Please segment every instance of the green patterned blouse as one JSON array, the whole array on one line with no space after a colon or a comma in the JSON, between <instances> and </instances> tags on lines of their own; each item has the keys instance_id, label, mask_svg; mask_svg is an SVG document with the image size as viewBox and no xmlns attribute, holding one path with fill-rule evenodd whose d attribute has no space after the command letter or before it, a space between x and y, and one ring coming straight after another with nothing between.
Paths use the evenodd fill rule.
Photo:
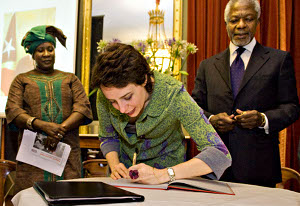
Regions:
<instances>
[{"instance_id":1,"label":"green patterned blouse","mask_svg":"<svg viewBox=\"0 0 300 206\"><path fill-rule=\"evenodd\" d=\"M231 165L231 157L225 145L220 138L205 116L202 109L196 104L188 93L184 88L183 84L172 77L154 71L154 80L155 78L154 89L151 98L143 113L138 119L135 124L136 133L130 133L125 131L126 127L128 127L129 117L115 109L99 89L97 96L97 109L99 121L99 136L101 140L101 149L104 155L112 151L117 151L119 155L120 160L126 167L130 167L132 164L133 153L137 151L137 163L142 163L159 168L164 168L176 165L186 161L186 156L185 137L181 128L181 124L187 131L193 140L197 145L198 150L202 152L195 157L204 161L214 171L214 175L218 178L222 175L225 169Z\"/></svg>"}]
</instances>

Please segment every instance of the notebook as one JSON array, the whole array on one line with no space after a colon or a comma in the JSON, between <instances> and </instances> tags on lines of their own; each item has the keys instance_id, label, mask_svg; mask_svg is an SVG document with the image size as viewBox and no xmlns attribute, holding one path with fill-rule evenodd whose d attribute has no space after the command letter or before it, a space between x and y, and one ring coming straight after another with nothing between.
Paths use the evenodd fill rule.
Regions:
<instances>
[{"instance_id":1,"label":"notebook","mask_svg":"<svg viewBox=\"0 0 300 206\"><path fill-rule=\"evenodd\" d=\"M120 188L115 187L102 182L72 182L62 181L56 182L40 181L34 183L34 189L41 195L48 205L54 205L52 206L63 205L70 205L77 204L75 205L90 204L101 204L112 203L135 202L140 202L144 201L144 196L133 193Z\"/></svg>"}]
</instances>

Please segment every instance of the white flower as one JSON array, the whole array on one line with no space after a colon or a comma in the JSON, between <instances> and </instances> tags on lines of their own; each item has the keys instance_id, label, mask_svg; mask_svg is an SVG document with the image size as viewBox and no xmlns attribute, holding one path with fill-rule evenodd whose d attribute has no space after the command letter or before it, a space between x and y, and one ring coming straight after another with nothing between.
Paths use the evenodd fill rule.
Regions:
<instances>
[{"instance_id":1,"label":"white flower","mask_svg":"<svg viewBox=\"0 0 300 206\"><path fill-rule=\"evenodd\" d=\"M97 48L97 52L99 52L99 53L103 51L106 46L107 46L108 42L104 40L99 40L101 41L97 42L97 46L98 44Z\"/></svg>"},{"instance_id":2,"label":"white flower","mask_svg":"<svg viewBox=\"0 0 300 206\"><path fill-rule=\"evenodd\" d=\"M189 53L193 54L197 52L198 48L196 47L197 46L191 43L188 43L186 49L188 52Z\"/></svg>"}]
</instances>

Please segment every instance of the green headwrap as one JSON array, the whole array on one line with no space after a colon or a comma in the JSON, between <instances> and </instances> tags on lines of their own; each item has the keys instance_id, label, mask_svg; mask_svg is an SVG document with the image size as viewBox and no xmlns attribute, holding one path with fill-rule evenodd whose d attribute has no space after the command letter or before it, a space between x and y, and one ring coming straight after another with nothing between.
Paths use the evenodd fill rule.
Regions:
<instances>
[{"instance_id":1,"label":"green headwrap","mask_svg":"<svg viewBox=\"0 0 300 206\"><path fill-rule=\"evenodd\" d=\"M23 46L27 54L28 53L33 54L36 48L41 44L47 42L51 42L56 48L56 42L55 38L51 35L46 33L46 25L42 25L44 26L38 26L34 27L29 31L27 36L22 43L23 43Z\"/></svg>"},{"instance_id":2,"label":"green headwrap","mask_svg":"<svg viewBox=\"0 0 300 206\"><path fill-rule=\"evenodd\" d=\"M41 25L43 26L38 26L34 27L23 37L21 45L23 46L27 54L28 53L33 54L38 46L43 43L47 42L51 42L56 48L56 41L55 36L59 40L64 47L66 47L66 37L61 30L53 26L49 25Z\"/></svg>"}]
</instances>

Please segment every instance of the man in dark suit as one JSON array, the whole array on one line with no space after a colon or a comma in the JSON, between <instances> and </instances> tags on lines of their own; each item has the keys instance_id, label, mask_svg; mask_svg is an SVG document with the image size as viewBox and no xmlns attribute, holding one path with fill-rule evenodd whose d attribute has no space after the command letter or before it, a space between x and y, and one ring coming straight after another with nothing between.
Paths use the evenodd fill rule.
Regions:
<instances>
[{"instance_id":1,"label":"man in dark suit","mask_svg":"<svg viewBox=\"0 0 300 206\"><path fill-rule=\"evenodd\" d=\"M232 155L232 165L223 175L222 180L275 187L276 183L281 182L281 171L278 142L278 132L291 124L299 118L299 103L292 59L288 52L262 46L256 40L254 36L260 19L260 6L257 0L231 0L227 5L224 14L227 32L231 41L229 48L222 52L201 62L195 82L195 87L192 93L193 98L203 109L209 120L221 137Z\"/></svg>"}]
</instances>

